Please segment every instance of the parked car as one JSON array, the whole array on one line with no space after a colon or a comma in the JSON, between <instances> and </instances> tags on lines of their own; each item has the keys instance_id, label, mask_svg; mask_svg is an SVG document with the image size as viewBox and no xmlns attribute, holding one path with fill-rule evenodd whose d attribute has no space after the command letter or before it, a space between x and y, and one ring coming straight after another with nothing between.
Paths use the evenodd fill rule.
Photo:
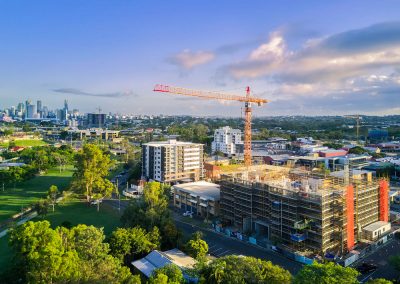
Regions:
<instances>
[{"instance_id":1,"label":"parked car","mask_svg":"<svg viewBox=\"0 0 400 284\"><path fill-rule=\"evenodd\" d=\"M102 200L100 199L95 199L97 200L93 200L89 203L92 205L97 205L97 204L102 202Z\"/></svg>"},{"instance_id":2,"label":"parked car","mask_svg":"<svg viewBox=\"0 0 400 284\"><path fill-rule=\"evenodd\" d=\"M194 212L187 211L183 213L183 216L188 216L192 217L193 213Z\"/></svg>"},{"instance_id":3,"label":"parked car","mask_svg":"<svg viewBox=\"0 0 400 284\"><path fill-rule=\"evenodd\" d=\"M376 265L369 263L364 263L366 262L363 263L357 267L357 269L360 273L364 274L369 273L377 269L377 265Z\"/></svg>"}]
</instances>

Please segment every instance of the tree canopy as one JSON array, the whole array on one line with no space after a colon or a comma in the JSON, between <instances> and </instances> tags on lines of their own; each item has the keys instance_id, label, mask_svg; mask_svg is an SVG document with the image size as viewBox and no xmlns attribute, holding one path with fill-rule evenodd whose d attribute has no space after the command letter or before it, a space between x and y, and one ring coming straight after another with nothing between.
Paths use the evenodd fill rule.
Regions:
<instances>
[{"instance_id":1,"label":"tree canopy","mask_svg":"<svg viewBox=\"0 0 400 284\"><path fill-rule=\"evenodd\" d=\"M83 225L79 225L70 229L63 227L59 227L52 229L48 221L32 222L30 221L12 230L10 236L10 244L15 252L16 256L17 264L22 275L28 283L76 283L80 282L89 283L141 283L137 276L132 275L127 267L123 266L118 259L109 254L109 245L104 242L105 237L102 229L91 226Z\"/></svg>"},{"instance_id":2,"label":"tree canopy","mask_svg":"<svg viewBox=\"0 0 400 284\"><path fill-rule=\"evenodd\" d=\"M111 254L122 261L127 265L131 265L130 264L133 260L139 258L155 249L159 248L160 238L159 229L155 227L149 232L139 227L133 228L119 228L114 231L111 235L108 241L110 245Z\"/></svg>"},{"instance_id":3,"label":"tree canopy","mask_svg":"<svg viewBox=\"0 0 400 284\"><path fill-rule=\"evenodd\" d=\"M163 249L175 247L177 246L177 240L179 239L180 235L170 215L170 212L168 208L168 198L169 188L157 182L150 182L145 185L143 195L142 197L132 200L129 205L125 210L121 218L122 223L126 226L131 227L139 226L147 231L152 230L155 226L160 229L161 239L161 248Z\"/></svg>"},{"instance_id":4,"label":"tree canopy","mask_svg":"<svg viewBox=\"0 0 400 284\"><path fill-rule=\"evenodd\" d=\"M73 187L79 192L85 194L88 203L92 199L98 199L105 196L110 195L114 187L112 183L107 178L109 171L113 164L109 156L105 154L98 146L91 144L86 144L75 156L75 166L76 170L74 174Z\"/></svg>"},{"instance_id":5,"label":"tree canopy","mask_svg":"<svg viewBox=\"0 0 400 284\"><path fill-rule=\"evenodd\" d=\"M331 284L340 283L349 283L347 284L355 283L353 284L359 283L357 279L359 272L352 268L348 267L344 267L340 265L329 262L325 264L315 262L310 265L305 265L294 278L294 284L308 284L306 283L314 284L318 284L333 283Z\"/></svg>"},{"instance_id":6,"label":"tree canopy","mask_svg":"<svg viewBox=\"0 0 400 284\"><path fill-rule=\"evenodd\" d=\"M206 255L208 251L208 244L203 240L202 239L202 233L199 231L193 234L191 239L185 245L187 253L194 258L200 260L198 259L203 259Z\"/></svg>"},{"instance_id":7,"label":"tree canopy","mask_svg":"<svg viewBox=\"0 0 400 284\"><path fill-rule=\"evenodd\" d=\"M168 264L163 267L156 269L153 273L149 279L148 283L151 284L176 284L185 283L185 278L184 280L183 274L180 268L177 266L173 264Z\"/></svg>"},{"instance_id":8,"label":"tree canopy","mask_svg":"<svg viewBox=\"0 0 400 284\"><path fill-rule=\"evenodd\" d=\"M202 268L200 272L200 283L214 284L215 283L221 284L244 283L265 283L280 284L291 283L291 274L286 270L278 266L274 265L269 261L265 261L256 258L241 256L231 255L215 259L210 263Z\"/></svg>"}]
</instances>

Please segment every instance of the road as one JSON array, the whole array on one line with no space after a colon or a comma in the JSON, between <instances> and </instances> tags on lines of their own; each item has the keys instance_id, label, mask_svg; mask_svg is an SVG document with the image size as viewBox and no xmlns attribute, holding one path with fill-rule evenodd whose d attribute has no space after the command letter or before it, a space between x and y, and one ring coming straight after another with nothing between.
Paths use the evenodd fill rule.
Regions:
<instances>
[{"instance_id":1,"label":"road","mask_svg":"<svg viewBox=\"0 0 400 284\"><path fill-rule=\"evenodd\" d=\"M371 278L375 279L378 278L384 278L390 280L398 279L400 276L400 272L396 271L389 263L389 256L400 255L400 240L395 238L395 239L389 241L381 248L370 255L362 259L363 262L371 263L378 266L378 269L373 272L366 275L363 275L358 279L364 282ZM362 263L357 263L359 265Z\"/></svg>"},{"instance_id":2,"label":"road","mask_svg":"<svg viewBox=\"0 0 400 284\"><path fill-rule=\"evenodd\" d=\"M234 239L223 236L221 234L186 223L180 220L175 219L176 226L186 235L190 235L197 231L202 231L204 240L209 244L209 253L214 256L219 257L232 254L239 255L251 256L270 261L274 264L278 265L290 271L294 275L300 270L302 266L300 263L292 261L277 253L259 248L247 243Z\"/></svg>"},{"instance_id":3,"label":"road","mask_svg":"<svg viewBox=\"0 0 400 284\"><path fill-rule=\"evenodd\" d=\"M232 254L239 255L251 256L271 261L272 263L280 266L288 270L293 274L295 274L300 270L302 266L300 263L290 260L283 256L275 252L263 249L241 241L221 235L221 234L187 223L179 218L174 218L177 227L187 236L189 236L197 231L203 231L204 240L209 244L209 253L215 257L219 257ZM103 200L103 202L117 209L120 208L121 212L129 205L129 200L107 199L109 200Z\"/></svg>"}]
</instances>

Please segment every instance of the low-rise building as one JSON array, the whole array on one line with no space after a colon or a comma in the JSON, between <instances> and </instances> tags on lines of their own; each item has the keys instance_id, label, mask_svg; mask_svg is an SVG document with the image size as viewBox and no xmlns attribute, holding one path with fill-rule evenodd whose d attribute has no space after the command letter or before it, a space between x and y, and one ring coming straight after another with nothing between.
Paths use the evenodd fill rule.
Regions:
<instances>
[{"instance_id":1,"label":"low-rise building","mask_svg":"<svg viewBox=\"0 0 400 284\"><path fill-rule=\"evenodd\" d=\"M169 264L173 264L178 266L183 272L184 278L189 281L194 279L185 273L184 269L191 269L196 264L196 260L177 249L167 250L163 252L156 250L153 251L143 258L132 262L132 265L148 279L156 269L161 268Z\"/></svg>"},{"instance_id":2,"label":"low-rise building","mask_svg":"<svg viewBox=\"0 0 400 284\"><path fill-rule=\"evenodd\" d=\"M178 184L173 186L173 194L174 206L185 212L189 211L198 216L205 218L211 218L219 215L220 187L218 184L211 183L204 181L199 181L197 182Z\"/></svg>"},{"instance_id":3,"label":"low-rise building","mask_svg":"<svg viewBox=\"0 0 400 284\"><path fill-rule=\"evenodd\" d=\"M377 221L363 228L363 237L368 240L373 241L374 241L380 238L386 234L390 232L391 226L391 222Z\"/></svg>"}]
</instances>

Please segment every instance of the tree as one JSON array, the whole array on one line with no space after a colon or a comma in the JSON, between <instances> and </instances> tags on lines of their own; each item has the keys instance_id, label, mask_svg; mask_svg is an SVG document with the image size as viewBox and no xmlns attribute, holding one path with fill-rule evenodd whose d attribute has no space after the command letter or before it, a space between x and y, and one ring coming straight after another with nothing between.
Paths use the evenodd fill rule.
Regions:
<instances>
[{"instance_id":1,"label":"tree","mask_svg":"<svg viewBox=\"0 0 400 284\"><path fill-rule=\"evenodd\" d=\"M11 230L10 238L9 242L16 254L17 264L21 270L20 276L25 276L28 283L53 283L65 279L73 279L78 276L79 270L79 263L77 254L71 251L65 251L62 241L57 232L51 229L49 221L33 222L30 221L20 226Z\"/></svg>"},{"instance_id":2,"label":"tree","mask_svg":"<svg viewBox=\"0 0 400 284\"><path fill-rule=\"evenodd\" d=\"M186 243L186 250L189 255L196 259L204 259L208 251L208 244L203 240L202 239L202 234L199 230L193 234L191 239Z\"/></svg>"},{"instance_id":3,"label":"tree","mask_svg":"<svg viewBox=\"0 0 400 284\"><path fill-rule=\"evenodd\" d=\"M344 148L343 147L344 145L343 144L331 142L326 142L328 143L324 143L323 146L325 146L329 148L338 149Z\"/></svg>"},{"instance_id":4,"label":"tree","mask_svg":"<svg viewBox=\"0 0 400 284\"><path fill-rule=\"evenodd\" d=\"M381 278L377 278L379 279L371 279L366 282L368 284L393 284L393 282L389 280Z\"/></svg>"},{"instance_id":5,"label":"tree","mask_svg":"<svg viewBox=\"0 0 400 284\"><path fill-rule=\"evenodd\" d=\"M340 265L329 262L325 264L315 262L312 264L303 266L303 267L294 278L294 284L305 284L310 283L314 284L323 283L333 283L331 284L340 283L355 283L353 284L359 283L357 279L359 272L353 268L340 266Z\"/></svg>"},{"instance_id":6,"label":"tree","mask_svg":"<svg viewBox=\"0 0 400 284\"><path fill-rule=\"evenodd\" d=\"M133 228L119 228L112 233L108 241L110 245L111 254L115 257L119 259L128 265L134 260L141 256L142 256L159 247L159 230L155 226L151 232L147 232L143 229L139 227Z\"/></svg>"},{"instance_id":7,"label":"tree","mask_svg":"<svg viewBox=\"0 0 400 284\"><path fill-rule=\"evenodd\" d=\"M91 226L79 225L70 229L63 227L59 227L52 229L48 221L34 222L29 221L17 228L12 230L10 236L10 244L15 252L18 266L22 275L25 277L28 283L133 283L140 283L140 278L131 274L128 267L122 265L120 261L109 254L109 245L104 242L105 237L102 229Z\"/></svg>"},{"instance_id":8,"label":"tree","mask_svg":"<svg viewBox=\"0 0 400 284\"><path fill-rule=\"evenodd\" d=\"M278 266L274 265L269 261L264 261L260 259L249 257L231 255L229 256L225 256L214 260L210 263L202 267L199 272L200 274L200 283L214 284L247 283L274 283L278 284L285 283L290 284L292 279L290 272Z\"/></svg>"},{"instance_id":9,"label":"tree","mask_svg":"<svg viewBox=\"0 0 400 284\"><path fill-rule=\"evenodd\" d=\"M49 160L47 152L44 150L43 149L35 151L34 156L33 164L38 168L39 173L41 173L41 172L49 167Z\"/></svg>"},{"instance_id":10,"label":"tree","mask_svg":"<svg viewBox=\"0 0 400 284\"><path fill-rule=\"evenodd\" d=\"M185 282L182 271L181 270L177 265L172 264L168 264L160 268L156 269L155 269L153 273L149 279L149 283L153 283L156 284L161 283L172 284L176 284L185 283Z\"/></svg>"},{"instance_id":11,"label":"tree","mask_svg":"<svg viewBox=\"0 0 400 284\"><path fill-rule=\"evenodd\" d=\"M145 185L143 195L139 198L133 199L125 210L121 218L121 222L128 227L133 227L140 226L148 231L153 229L156 225L160 230L161 240L161 248L166 249L176 247L180 234L175 225L170 215L170 211L168 209L168 197L169 187L162 185L157 182L150 182Z\"/></svg>"},{"instance_id":12,"label":"tree","mask_svg":"<svg viewBox=\"0 0 400 284\"><path fill-rule=\"evenodd\" d=\"M91 144L86 144L80 152L75 157L75 166L76 170L74 174L74 179L73 183L75 188L80 192L84 193L88 202L92 199L93 195L96 194L103 197L111 194L114 187L112 183L106 178L113 163L108 155L104 154L102 150L98 146Z\"/></svg>"},{"instance_id":13,"label":"tree","mask_svg":"<svg viewBox=\"0 0 400 284\"><path fill-rule=\"evenodd\" d=\"M48 205L49 205L47 200L41 200L34 204L33 208L37 213L38 215L42 217L43 220L46 215L47 215L48 211Z\"/></svg>"},{"instance_id":14,"label":"tree","mask_svg":"<svg viewBox=\"0 0 400 284\"><path fill-rule=\"evenodd\" d=\"M400 271L400 255L395 255L397 256L392 256L389 258L389 262L396 270Z\"/></svg>"},{"instance_id":15,"label":"tree","mask_svg":"<svg viewBox=\"0 0 400 284\"><path fill-rule=\"evenodd\" d=\"M359 146L355 146L357 147L354 147L350 149L349 149L348 153L351 154L355 154L360 155L368 152L363 148Z\"/></svg>"},{"instance_id":16,"label":"tree","mask_svg":"<svg viewBox=\"0 0 400 284\"><path fill-rule=\"evenodd\" d=\"M59 166L59 171L61 174L61 172L64 168L68 161L68 158L64 155L59 152L55 152L51 154L54 160L56 160Z\"/></svg>"},{"instance_id":17,"label":"tree","mask_svg":"<svg viewBox=\"0 0 400 284\"><path fill-rule=\"evenodd\" d=\"M48 199L50 200L53 210L54 213L54 207L56 203L57 200L58 188L56 185L51 185L48 191Z\"/></svg>"}]
</instances>

